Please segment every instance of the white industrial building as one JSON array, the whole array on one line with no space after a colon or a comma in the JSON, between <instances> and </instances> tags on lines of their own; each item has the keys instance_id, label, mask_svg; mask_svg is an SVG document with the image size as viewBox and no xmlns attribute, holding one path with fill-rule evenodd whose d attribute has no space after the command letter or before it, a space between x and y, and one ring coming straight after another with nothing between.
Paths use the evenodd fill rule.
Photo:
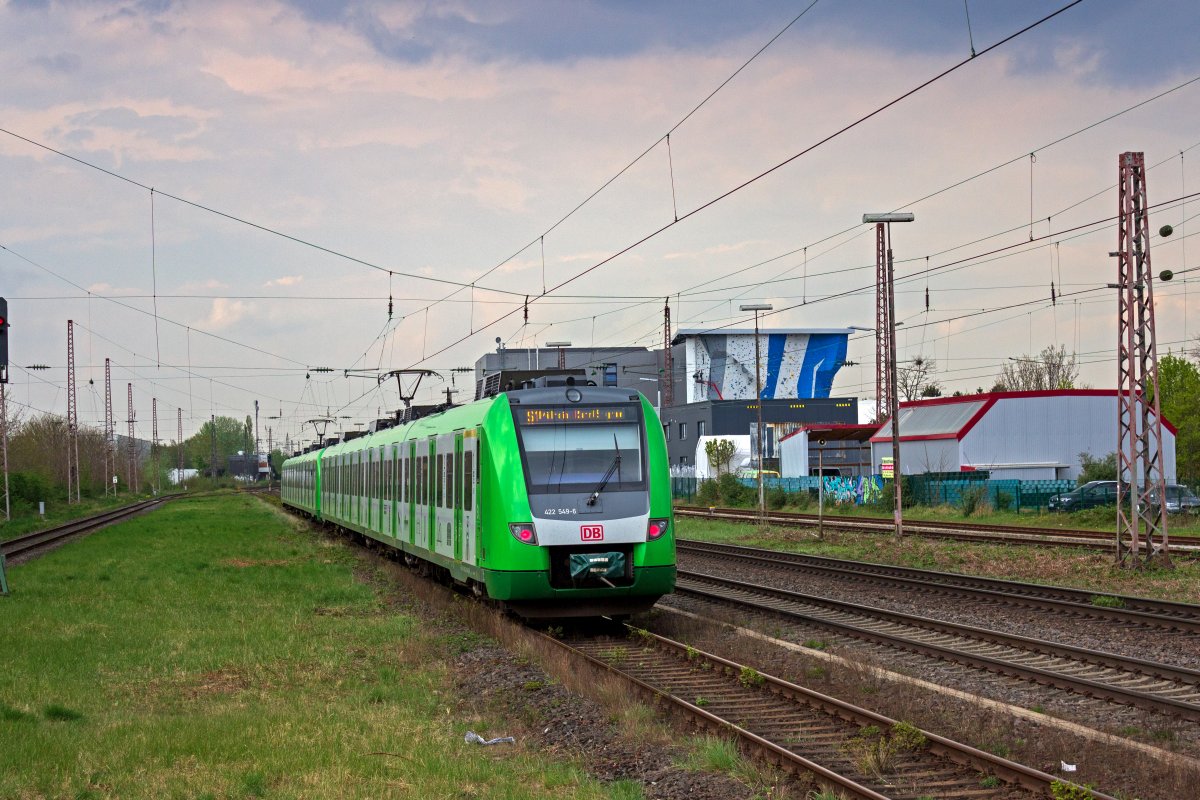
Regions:
<instances>
[{"instance_id":1,"label":"white industrial building","mask_svg":"<svg viewBox=\"0 0 1200 800\"><path fill-rule=\"evenodd\" d=\"M992 479L1050 480L1078 478L1081 452L1099 459L1117 450L1117 392L1113 390L1059 390L1055 391L997 393L938 398L902 403L898 412L902 474L988 470ZM1165 479L1170 483L1176 481L1175 428L1164 418L1162 426ZM870 440L874 473L882 473L882 459L891 456L891 425L889 421Z\"/></svg>"}]
</instances>

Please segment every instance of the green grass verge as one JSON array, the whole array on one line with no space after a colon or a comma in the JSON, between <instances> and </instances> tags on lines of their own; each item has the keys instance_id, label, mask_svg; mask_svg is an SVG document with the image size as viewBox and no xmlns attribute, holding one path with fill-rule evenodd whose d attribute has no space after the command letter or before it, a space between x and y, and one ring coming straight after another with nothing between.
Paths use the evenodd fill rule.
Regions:
<instances>
[{"instance_id":1,"label":"green grass verge","mask_svg":"<svg viewBox=\"0 0 1200 800\"><path fill-rule=\"evenodd\" d=\"M363 563L349 548L304 531L255 498L229 496L178 500L152 514L115 526L8 572L13 595L0 599L0 798L464 797L523 798L632 796L629 786L601 787L570 763L552 762L519 746L484 748L464 743L447 660L461 643L388 603L383 592L355 575ZM476 731L494 736L504 723L475 717Z\"/></svg>"},{"instance_id":2,"label":"green grass verge","mask_svg":"<svg viewBox=\"0 0 1200 800\"><path fill-rule=\"evenodd\" d=\"M955 542L909 536L898 542L890 533L854 533L826 530L825 541L817 541L812 530L769 525L760 528L753 524L677 516L677 533L680 537L806 553L816 555L1023 581L1076 587L1096 592L1145 596L1200 604L1200 563L1176 558L1174 569L1127 570L1116 567L1111 556L1087 549L998 545Z\"/></svg>"}]
</instances>

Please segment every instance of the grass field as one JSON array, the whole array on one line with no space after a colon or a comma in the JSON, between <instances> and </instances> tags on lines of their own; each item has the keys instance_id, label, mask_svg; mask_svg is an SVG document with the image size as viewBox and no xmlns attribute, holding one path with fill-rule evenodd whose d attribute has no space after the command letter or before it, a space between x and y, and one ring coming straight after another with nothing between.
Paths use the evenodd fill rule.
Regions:
<instances>
[{"instance_id":1,"label":"grass field","mask_svg":"<svg viewBox=\"0 0 1200 800\"><path fill-rule=\"evenodd\" d=\"M1175 569L1129 570L1116 567L1111 556L1085 549L995 545L957 542L908 536L899 542L889 533L853 533L827 530L824 541L817 541L814 531L788 527L723 521L677 517L677 532L680 537L738 544L934 570L1077 587L1100 593L1131 594L1200 604L1200 563L1176 558Z\"/></svg>"},{"instance_id":2,"label":"grass field","mask_svg":"<svg viewBox=\"0 0 1200 800\"><path fill-rule=\"evenodd\" d=\"M517 746L483 748L462 742L468 723L455 718L448 658L464 643L436 626L417 620L373 581L364 560L337 542L323 540L252 497L182 499L141 518L103 531L30 563L8 569L13 595L0 599L0 798L243 798L247 797L604 798L611 792L568 763L548 760ZM502 724L482 711L469 724L482 735L502 735Z\"/></svg>"}]
</instances>

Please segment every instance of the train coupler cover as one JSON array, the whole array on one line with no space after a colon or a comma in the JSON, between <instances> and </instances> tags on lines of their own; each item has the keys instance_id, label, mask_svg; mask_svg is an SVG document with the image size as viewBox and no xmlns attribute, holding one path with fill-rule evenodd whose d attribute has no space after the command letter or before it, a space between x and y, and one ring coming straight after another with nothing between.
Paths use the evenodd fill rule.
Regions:
<instances>
[{"instance_id":1,"label":"train coupler cover","mask_svg":"<svg viewBox=\"0 0 1200 800\"><path fill-rule=\"evenodd\" d=\"M622 578L626 571L626 557L623 552L576 553L569 555L569 567L572 580L577 582L591 578L606 581L613 578Z\"/></svg>"}]
</instances>

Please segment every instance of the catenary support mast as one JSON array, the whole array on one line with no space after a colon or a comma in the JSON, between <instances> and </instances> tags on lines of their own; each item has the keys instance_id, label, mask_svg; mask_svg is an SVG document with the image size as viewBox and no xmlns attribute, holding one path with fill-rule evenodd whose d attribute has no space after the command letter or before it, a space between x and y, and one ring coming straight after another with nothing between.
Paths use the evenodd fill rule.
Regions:
<instances>
[{"instance_id":1,"label":"catenary support mast","mask_svg":"<svg viewBox=\"0 0 1200 800\"><path fill-rule=\"evenodd\" d=\"M1118 446L1117 560L1129 567L1145 566L1154 561L1169 565L1163 448L1153 296L1144 153L1127 151L1119 156L1119 188L1118 263L1118 336L1117 340L1118 386Z\"/></svg>"},{"instance_id":2,"label":"catenary support mast","mask_svg":"<svg viewBox=\"0 0 1200 800\"><path fill-rule=\"evenodd\" d=\"M73 320L67 321L67 415L68 435L67 452L68 470L67 494L69 502L80 502L80 470L78 440L78 416L75 373L75 355L73 329Z\"/></svg>"}]
</instances>

